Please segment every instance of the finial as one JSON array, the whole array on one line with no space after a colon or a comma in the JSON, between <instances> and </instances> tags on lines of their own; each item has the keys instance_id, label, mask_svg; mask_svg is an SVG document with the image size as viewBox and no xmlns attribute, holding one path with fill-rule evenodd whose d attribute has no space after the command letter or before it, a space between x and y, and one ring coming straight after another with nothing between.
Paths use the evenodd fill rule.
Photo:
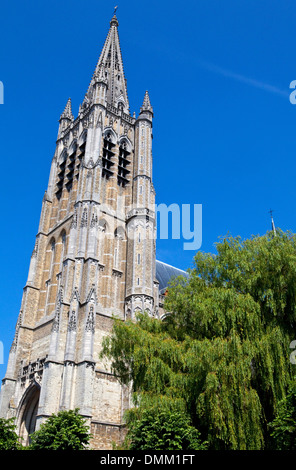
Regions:
<instances>
[{"instance_id":1,"label":"finial","mask_svg":"<svg viewBox=\"0 0 296 470\"><path fill-rule=\"evenodd\" d=\"M61 119L65 119L74 120L74 115L73 117L72 111L71 98L69 98L67 102L66 106L60 118Z\"/></svg>"},{"instance_id":2,"label":"finial","mask_svg":"<svg viewBox=\"0 0 296 470\"><path fill-rule=\"evenodd\" d=\"M118 24L119 24L116 16L116 12L118 8L118 6L115 6L114 11L114 13L110 23L110 27L111 26L113 25L118 26Z\"/></svg>"},{"instance_id":3,"label":"finial","mask_svg":"<svg viewBox=\"0 0 296 470\"><path fill-rule=\"evenodd\" d=\"M143 104L141 108L141 112L150 111L153 115L153 109L151 105L150 99L148 91L146 91L145 94Z\"/></svg>"}]
</instances>

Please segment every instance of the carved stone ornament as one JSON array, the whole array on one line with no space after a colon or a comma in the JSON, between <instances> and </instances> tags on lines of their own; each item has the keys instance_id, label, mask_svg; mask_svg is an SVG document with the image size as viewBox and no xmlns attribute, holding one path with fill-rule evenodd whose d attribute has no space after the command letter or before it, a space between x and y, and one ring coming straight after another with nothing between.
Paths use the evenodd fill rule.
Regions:
<instances>
[{"instance_id":1,"label":"carved stone ornament","mask_svg":"<svg viewBox=\"0 0 296 470\"><path fill-rule=\"evenodd\" d=\"M90 228L92 228L96 227L98 220L98 218L96 212L93 212L91 221L90 226Z\"/></svg>"},{"instance_id":2,"label":"carved stone ornament","mask_svg":"<svg viewBox=\"0 0 296 470\"><path fill-rule=\"evenodd\" d=\"M71 297L71 303L74 300L76 300L78 303L80 299L78 288L76 287L75 287Z\"/></svg>"},{"instance_id":3,"label":"carved stone ornament","mask_svg":"<svg viewBox=\"0 0 296 470\"><path fill-rule=\"evenodd\" d=\"M69 316L68 331L75 331L77 327L76 314L75 310L72 310L71 314Z\"/></svg>"},{"instance_id":4,"label":"carved stone ornament","mask_svg":"<svg viewBox=\"0 0 296 470\"><path fill-rule=\"evenodd\" d=\"M84 228L82 227L87 227L87 221L88 223L87 216L87 210L88 209L84 208L81 220L81 227Z\"/></svg>"},{"instance_id":5,"label":"carved stone ornament","mask_svg":"<svg viewBox=\"0 0 296 470\"><path fill-rule=\"evenodd\" d=\"M70 228L78 229L77 228L77 211L75 210L74 214L72 219Z\"/></svg>"},{"instance_id":6,"label":"carved stone ornament","mask_svg":"<svg viewBox=\"0 0 296 470\"><path fill-rule=\"evenodd\" d=\"M90 308L88 316L86 323L85 331L89 332L94 333L95 329L95 324L94 309L94 305L91 305Z\"/></svg>"},{"instance_id":7,"label":"carved stone ornament","mask_svg":"<svg viewBox=\"0 0 296 470\"><path fill-rule=\"evenodd\" d=\"M92 286L87 296L86 301L87 302L95 302L97 301L96 297L95 288L95 284L92 284Z\"/></svg>"},{"instance_id":8,"label":"carved stone ornament","mask_svg":"<svg viewBox=\"0 0 296 470\"><path fill-rule=\"evenodd\" d=\"M87 169L87 170L91 170L95 168L97 166L102 167L102 160L99 156L96 162L95 163L92 157L91 157L87 164L84 159L83 162L83 167ZM89 177L93 174L88 172L87 175L87 177Z\"/></svg>"},{"instance_id":9,"label":"carved stone ornament","mask_svg":"<svg viewBox=\"0 0 296 470\"><path fill-rule=\"evenodd\" d=\"M116 270L118 269L113 268L112 273L113 276L116 277L121 278L123 274L122 271Z\"/></svg>"},{"instance_id":10,"label":"carved stone ornament","mask_svg":"<svg viewBox=\"0 0 296 470\"><path fill-rule=\"evenodd\" d=\"M37 385L41 385L44 366L46 358L42 358L44 359L38 359L34 362L30 362L28 365L22 367L19 373L18 377L20 380L22 389L26 384L28 380L31 383L36 381Z\"/></svg>"},{"instance_id":11,"label":"carved stone ornament","mask_svg":"<svg viewBox=\"0 0 296 470\"><path fill-rule=\"evenodd\" d=\"M53 323L52 328L52 332L58 333L59 332L60 318L60 307L58 306L57 308L55 317Z\"/></svg>"}]
</instances>

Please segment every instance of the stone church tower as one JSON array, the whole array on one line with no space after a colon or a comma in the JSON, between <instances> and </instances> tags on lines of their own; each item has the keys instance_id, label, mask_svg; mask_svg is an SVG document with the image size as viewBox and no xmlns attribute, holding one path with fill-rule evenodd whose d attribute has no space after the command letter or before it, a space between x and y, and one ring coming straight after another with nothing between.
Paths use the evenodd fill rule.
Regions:
<instances>
[{"instance_id":1,"label":"stone church tower","mask_svg":"<svg viewBox=\"0 0 296 470\"><path fill-rule=\"evenodd\" d=\"M89 421L93 438L92 447L99 449L111 448L111 442L121 440L123 412L129 405L129 393L119 383L99 357L103 337L111 333L113 315L123 320L135 317L136 311L146 310L152 315L159 316L159 283L156 278L154 191L152 180L152 127L153 111L147 91L138 117L130 115L128 97L118 34L118 21L115 14L110 23L110 28L98 62L77 117L73 117L70 98L60 118L56 149L52 162L47 190L44 195L39 226L12 346L10 352L7 371L2 383L0 399L0 417L15 417L19 433L26 445L29 441L29 436L48 416L61 410L77 408Z\"/></svg>"}]
</instances>

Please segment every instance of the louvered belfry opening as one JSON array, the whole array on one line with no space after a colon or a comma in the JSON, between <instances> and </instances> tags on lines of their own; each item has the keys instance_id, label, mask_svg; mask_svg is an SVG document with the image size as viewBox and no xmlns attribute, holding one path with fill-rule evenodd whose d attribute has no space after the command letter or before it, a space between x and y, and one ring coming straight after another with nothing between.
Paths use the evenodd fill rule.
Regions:
<instances>
[{"instance_id":1,"label":"louvered belfry opening","mask_svg":"<svg viewBox=\"0 0 296 470\"><path fill-rule=\"evenodd\" d=\"M119 185L124 187L129 182L128 177L130 171L128 167L131 163L129 159L130 153L127 148L127 146L126 142L122 142L119 147L118 173L117 179Z\"/></svg>"},{"instance_id":2,"label":"louvered belfry opening","mask_svg":"<svg viewBox=\"0 0 296 470\"><path fill-rule=\"evenodd\" d=\"M115 154L113 150L115 144L112 142L111 133L107 133L104 139L103 155L102 160L102 176L108 179L113 175L113 171L112 168L114 164L112 160Z\"/></svg>"},{"instance_id":3,"label":"louvered belfry opening","mask_svg":"<svg viewBox=\"0 0 296 470\"><path fill-rule=\"evenodd\" d=\"M80 145L74 144L67 153L65 152L62 157L59 165L57 177L56 196L59 200L62 197L63 188L66 188L69 193L73 187L73 183L74 177L77 181L79 178L79 172L82 160L85 153L86 139Z\"/></svg>"}]
</instances>

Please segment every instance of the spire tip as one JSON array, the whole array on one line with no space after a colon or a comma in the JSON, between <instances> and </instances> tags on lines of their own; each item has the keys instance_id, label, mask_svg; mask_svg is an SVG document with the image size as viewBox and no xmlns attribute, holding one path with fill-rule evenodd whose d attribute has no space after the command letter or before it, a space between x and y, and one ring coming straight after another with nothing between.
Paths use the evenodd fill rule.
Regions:
<instances>
[{"instance_id":1,"label":"spire tip","mask_svg":"<svg viewBox=\"0 0 296 470\"><path fill-rule=\"evenodd\" d=\"M119 6L115 6L113 16L110 23L110 26L113 26L114 25L118 27L119 24L118 21L116 14L118 7Z\"/></svg>"},{"instance_id":2,"label":"spire tip","mask_svg":"<svg viewBox=\"0 0 296 470\"><path fill-rule=\"evenodd\" d=\"M68 98L68 100L66 104L65 108L60 118L61 119L68 119L73 120L74 118L73 114L72 113L72 107L71 98Z\"/></svg>"},{"instance_id":3,"label":"spire tip","mask_svg":"<svg viewBox=\"0 0 296 470\"><path fill-rule=\"evenodd\" d=\"M153 115L153 108L152 108L149 95L148 90L146 90L143 103L141 108L141 112L150 111Z\"/></svg>"}]
</instances>

